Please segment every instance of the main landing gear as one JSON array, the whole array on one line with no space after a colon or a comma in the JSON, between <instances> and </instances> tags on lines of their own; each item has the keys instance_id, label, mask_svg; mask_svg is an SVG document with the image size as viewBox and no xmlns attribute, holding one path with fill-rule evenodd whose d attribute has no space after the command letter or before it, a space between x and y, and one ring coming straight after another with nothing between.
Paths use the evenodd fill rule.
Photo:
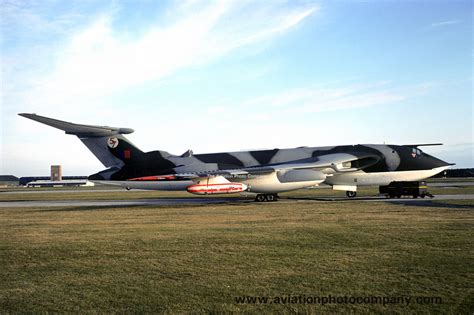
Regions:
<instances>
[{"instance_id":1,"label":"main landing gear","mask_svg":"<svg viewBox=\"0 0 474 315\"><path fill-rule=\"evenodd\" d=\"M257 194L255 198L255 202L270 202L277 201L278 197L278 195L276 194Z\"/></svg>"},{"instance_id":2,"label":"main landing gear","mask_svg":"<svg viewBox=\"0 0 474 315\"><path fill-rule=\"evenodd\" d=\"M357 192L353 191L346 191L346 196L350 198L353 198L357 196Z\"/></svg>"}]
</instances>

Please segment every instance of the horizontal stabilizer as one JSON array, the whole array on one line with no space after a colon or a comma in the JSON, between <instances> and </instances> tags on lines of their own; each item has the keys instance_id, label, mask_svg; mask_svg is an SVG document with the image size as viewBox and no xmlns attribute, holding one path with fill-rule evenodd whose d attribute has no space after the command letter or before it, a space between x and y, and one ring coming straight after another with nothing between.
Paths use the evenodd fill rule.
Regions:
<instances>
[{"instance_id":1,"label":"horizontal stabilizer","mask_svg":"<svg viewBox=\"0 0 474 315\"><path fill-rule=\"evenodd\" d=\"M99 137L108 137L113 135L122 134L129 134L135 131L129 128L121 128L104 126L84 125L63 121L42 116L34 114L21 113L17 115L19 115L50 126L62 130L67 134L75 135L80 138Z\"/></svg>"}]
</instances>

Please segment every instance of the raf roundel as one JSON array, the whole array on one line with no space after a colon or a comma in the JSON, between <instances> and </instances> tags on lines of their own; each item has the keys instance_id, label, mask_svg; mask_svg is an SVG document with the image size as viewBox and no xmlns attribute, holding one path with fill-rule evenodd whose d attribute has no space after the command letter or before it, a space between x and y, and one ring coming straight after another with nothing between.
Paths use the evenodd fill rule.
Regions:
<instances>
[{"instance_id":1,"label":"raf roundel","mask_svg":"<svg viewBox=\"0 0 474 315\"><path fill-rule=\"evenodd\" d=\"M115 137L110 137L107 142L108 147L111 148L116 148L118 146L119 142L119 140Z\"/></svg>"}]
</instances>

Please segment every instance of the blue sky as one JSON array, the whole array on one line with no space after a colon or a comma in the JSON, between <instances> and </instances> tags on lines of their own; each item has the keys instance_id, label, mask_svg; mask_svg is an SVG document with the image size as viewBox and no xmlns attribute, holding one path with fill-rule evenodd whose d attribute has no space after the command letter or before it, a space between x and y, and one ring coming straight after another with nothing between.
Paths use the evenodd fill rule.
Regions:
<instances>
[{"instance_id":1,"label":"blue sky","mask_svg":"<svg viewBox=\"0 0 474 315\"><path fill-rule=\"evenodd\" d=\"M250 1L216 2L192 0L187 1L3 1L1 5L1 154L0 173L23 176L48 174L50 164L62 164L66 175L88 175L104 168L77 138L17 116L21 112L31 112L73 122L135 128L136 132L128 137L144 151L159 149L179 154L191 148L197 153L253 149L369 143L403 144L441 142L446 145L425 150L461 167L474 167L472 84L473 62L472 1Z\"/></svg>"}]
</instances>

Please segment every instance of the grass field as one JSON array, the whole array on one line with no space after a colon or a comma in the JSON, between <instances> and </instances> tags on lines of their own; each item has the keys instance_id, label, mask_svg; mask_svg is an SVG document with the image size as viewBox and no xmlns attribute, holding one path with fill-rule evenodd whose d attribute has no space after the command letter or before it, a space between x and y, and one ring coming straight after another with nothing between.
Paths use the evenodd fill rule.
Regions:
<instances>
[{"instance_id":1,"label":"grass field","mask_svg":"<svg viewBox=\"0 0 474 315\"><path fill-rule=\"evenodd\" d=\"M201 312L306 312L310 313L363 312L473 314L473 255L474 201L435 201L427 203L406 205L382 202L304 202L288 201L261 204L249 203L197 206L100 208L0 208L0 312ZM411 297L410 304L348 303L311 304L309 298L330 296L362 297ZM260 297L260 300L238 303L237 298ZM300 303L283 303L288 296L300 298ZM421 304L416 302L417 297L427 297ZM49 194L52 199L63 197Z\"/></svg>"}]
</instances>

